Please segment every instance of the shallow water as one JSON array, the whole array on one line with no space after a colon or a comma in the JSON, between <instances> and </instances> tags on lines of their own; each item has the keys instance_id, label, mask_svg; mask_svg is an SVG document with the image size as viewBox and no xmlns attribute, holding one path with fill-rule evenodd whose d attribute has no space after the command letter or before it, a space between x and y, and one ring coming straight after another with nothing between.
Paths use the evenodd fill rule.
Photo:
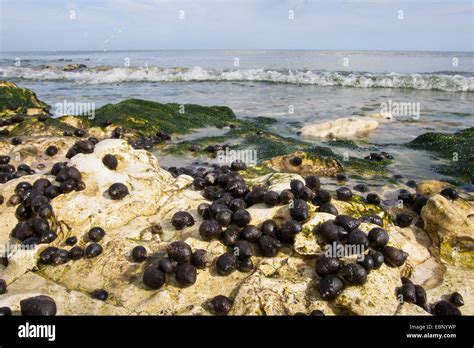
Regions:
<instances>
[{"instance_id":1,"label":"shallow water","mask_svg":"<svg viewBox=\"0 0 474 348\"><path fill-rule=\"evenodd\" d=\"M445 178L431 169L439 160L427 152L408 149L402 145L427 131L450 132L474 126L474 53L448 52L360 52L326 51L239 51L188 50L182 51L87 52L1 53L0 58L0 78L10 80L35 91L41 99L53 106L64 101L94 103L96 108L108 103L120 101L127 98L138 98L162 102L193 103L204 105L226 105L233 109L238 117L268 116L279 120L271 129L284 136L298 137L297 132L303 125L354 115L365 116L382 111L381 105L390 101L415 103L420 109L420 115L395 115L394 122L380 124L379 128L366 137L355 139L359 149L332 146L333 151L342 154L347 153L361 158L375 151L386 151L396 157L390 171L415 179ZM79 72L67 73L55 68L44 69L43 65L63 66L72 63L81 63L89 66L110 65L115 68L99 72L89 69ZM192 137L204 135L220 135L219 130L198 130ZM20 67L13 66L17 57L23 59ZM309 140L317 144L324 144L325 140ZM130 66L125 67L123 61L129 57ZM457 59L458 65L453 67L453 58ZM348 65L344 66L344 58L348 58ZM234 66L237 57L239 66Z\"/></svg>"}]
</instances>

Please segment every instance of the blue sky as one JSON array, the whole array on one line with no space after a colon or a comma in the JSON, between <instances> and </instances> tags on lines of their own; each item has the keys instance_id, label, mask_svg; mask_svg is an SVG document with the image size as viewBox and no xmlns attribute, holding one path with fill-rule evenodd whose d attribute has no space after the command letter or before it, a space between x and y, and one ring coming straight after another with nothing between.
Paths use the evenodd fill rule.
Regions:
<instances>
[{"instance_id":1,"label":"blue sky","mask_svg":"<svg viewBox=\"0 0 474 348\"><path fill-rule=\"evenodd\" d=\"M235 48L240 49L333 49L356 50L413 50L474 51L474 0L370 0L366 1L352 0L343 1L331 0L139 0L75 0L0 0L0 49L4 51L55 50L179 49ZM289 20L289 11L294 11L294 19ZM404 19L398 19L401 13Z\"/></svg>"}]
</instances>

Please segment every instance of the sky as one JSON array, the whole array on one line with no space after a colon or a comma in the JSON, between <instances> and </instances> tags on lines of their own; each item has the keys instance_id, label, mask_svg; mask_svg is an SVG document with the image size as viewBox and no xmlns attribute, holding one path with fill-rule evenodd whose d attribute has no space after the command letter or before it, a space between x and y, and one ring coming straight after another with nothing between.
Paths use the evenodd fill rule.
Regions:
<instances>
[{"instance_id":1,"label":"sky","mask_svg":"<svg viewBox=\"0 0 474 348\"><path fill-rule=\"evenodd\" d=\"M160 49L291 49L445 51L474 51L474 0L247 0L55 0L0 0L0 51L119 50Z\"/></svg>"}]
</instances>

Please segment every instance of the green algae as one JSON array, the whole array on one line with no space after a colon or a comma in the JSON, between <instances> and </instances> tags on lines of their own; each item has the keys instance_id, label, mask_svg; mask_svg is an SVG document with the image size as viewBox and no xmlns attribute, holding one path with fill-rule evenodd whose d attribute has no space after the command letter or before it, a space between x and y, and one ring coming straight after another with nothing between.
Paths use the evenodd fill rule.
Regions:
<instances>
[{"instance_id":1,"label":"green algae","mask_svg":"<svg viewBox=\"0 0 474 348\"><path fill-rule=\"evenodd\" d=\"M131 129L143 135L150 135L162 131L168 133L185 134L190 132L194 129L210 126L215 126L220 128L241 123L230 108L223 106L203 106L192 104L177 104L175 103L163 104L156 102L137 99L128 99L115 104L108 104L95 111L95 118L91 121L95 125L101 126L107 121L111 121L115 124Z\"/></svg>"},{"instance_id":2,"label":"green algae","mask_svg":"<svg viewBox=\"0 0 474 348\"><path fill-rule=\"evenodd\" d=\"M39 100L34 92L28 89L19 87L12 82L0 81L0 117L9 116L16 113L21 114L26 114L28 109L32 108L37 109L46 110L47 104Z\"/></svg>"},{"instance_id":3,"label":"green algae","mask_svg":"<svg viewBox=\"0 0 474 348\"><path fill-rule=\"evenodd\" d=\"M437 165L433 168L438 172L442 174L463 179L471 179L474 173L474 126L451 134L430 132L421 135L406 145L409 148L428 151L434 153L441 159L445 161L445 163Z\"/></svg>"},{"instance_id":4,"label":"green algae","mask_svg":"<svg viewBox=\"0 0 474 348\"><path fill-rule=\"evenodd\" d=\"M68 124L63 122L59 119L49 118L44 121L38 121L37 118L31 117L32 118L27 118L21 123L15 126L10 132L10 136L15 136L34 135L39 134L52 136L55 135L59 136L63 134L64 131L69 131L73 132L76 128Z\"/></svg>"}]
</instances>

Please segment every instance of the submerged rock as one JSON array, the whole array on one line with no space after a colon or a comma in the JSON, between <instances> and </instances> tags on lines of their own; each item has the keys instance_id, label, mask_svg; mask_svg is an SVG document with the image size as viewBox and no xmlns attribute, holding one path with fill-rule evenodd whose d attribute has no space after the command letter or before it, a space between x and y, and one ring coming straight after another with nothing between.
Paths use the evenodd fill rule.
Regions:
<instances>
[{"instance_id":1,"label":"submerged rock","mask_svg":"<svg viewBox=\"0 0 474 348\"><path fill-rule=\"evenodd\" d=\"M343 169L340 163L336 160L315 155L312 155L306 152L298 151L288 155L276 157L263 163L264 165L276 171L280 172L297 173L303 176L311 175L328 176L334 176L338 173L342 173ZM292 159L296 156L302 160L301 164L296 166L292 164Z\"/></svg>"},{"instance_id":2,"label":"submerged rock","mask_svg":"<svg viewBox=\"0 0 474 348\"><path fill-rule=\"evenodd\" d=\"M440 173L457 177L467 180L471 180L474 172L474 127L464 129L451 134L441 133L435 133L431 132L423 134L407 144L408 147L433 152L449 163L438 165L436 168Z\"/></svg>"},{"instance_id":3,"label":"submerged rock","mask_svg":"<svg viewBox=\"0 0 474 348\"><path fill-rule=\"evenodd\" d=\"M364 136L373 131L380 125L375 118L363 117L349 117L347 118L342 118L321 123L304 126L301 130L302 135L307 137L318 138L345 139L350 139L356 137Z\"/></svg>"}]
</instances>

